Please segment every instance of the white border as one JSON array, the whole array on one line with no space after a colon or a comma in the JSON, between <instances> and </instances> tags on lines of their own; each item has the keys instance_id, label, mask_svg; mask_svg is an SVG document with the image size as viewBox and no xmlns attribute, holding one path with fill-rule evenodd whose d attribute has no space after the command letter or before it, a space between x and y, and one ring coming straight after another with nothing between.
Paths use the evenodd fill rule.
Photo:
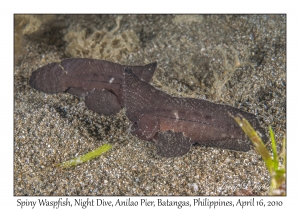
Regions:
<instances>
[{"instance_id":1,"label":"white border","mask_svg":"<svg viewBox=\"0 0 300 210\"><path fill-rule=\"evenodd\" d=\"M298 99L300 95L299 90L300 69L299 68L299 25L299 14L297 4L290 3L296 1L260 0L242 1L238 0L232 1L228 0L210 1L170 1L155 0L147 1L122 1L118 0L106 1L63 1L59 0L45 1L35 1L31 0L23 1L18 0L16 1L5 1L1 3L1 25L1 31L0 35L1 45L1 66L0 70L1 74L1 90L2 94L1 107L1 158L2 162L1 167L1 208L6 209L20 209L17 205L17 199L26 199L26 197L13 197L13 110L14 106L13 101L13 25L13 14L18 13L122 13L209 13L272 13L287 13L287 53L288 57L287 62L287 78L288 90L287 95L288 99L287 106L287 128L288 164L287 197L264 197L264 200L280 200L284 201L284 208L299 206L298 199L299 184L298 179L300 172L298 167L299 162L296 156L299 152L299 136L296 134L299 129L299 117L300 104ZM223 200L233 200L237 201L240 197L219 197ZM178 200L184 197L171 197L170 199ZM105 198L114 200L118 197L106 197ZM38 197L29 197L29 199L38 199ZM195 197L187 197L189 201ZM54 197L42 197L52 199ZM136 200L142 197L135 197ZM247 199L246 196L241 199ZM158 199L151 197L145 197L149 198Z\"/></svg>"}]
</instances>

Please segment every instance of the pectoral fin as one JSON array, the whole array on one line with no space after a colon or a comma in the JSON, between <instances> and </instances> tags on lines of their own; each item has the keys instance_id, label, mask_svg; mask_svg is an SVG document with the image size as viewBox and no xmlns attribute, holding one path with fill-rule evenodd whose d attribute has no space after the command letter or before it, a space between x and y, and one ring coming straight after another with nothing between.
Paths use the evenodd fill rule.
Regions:
<instances>
[{"instance_id":1,"label":"pectoral fin","mask_svg":"<svg viewBox=\"0 0 300 210\"><path fill-rule=\"evenodd\" d=\"M172 157L181 156L185 154L189 151L191 146L190 140L191 139L187 137L181 132L174 132L170 130L162 132L159 132L155 138L156 142L156 146L157 154L164 157Z\"/></svg>"},{"instance_id":2,"label":"pectoral fin","mask_svg":"<svg viewBox=\"0 0 300 210\"><path fill-rule=\"evenodd\" d=\"M131 127L131 132L134 136L135 135L144 140L151 140L155 134L159 131L159 124L157 119L155 115L147 114L141 114L136 121L134 121Z\"/></svg>"},{"instance_id":3,"label":"pectoral fin","mask_svg":"<svg viewBox=\"0 0 300 210\"><path fill-rule=\"evenodd\" d=\"M102 90L95 89L94 91L88 92L87 96L85 98L85 103L88 108L89 109L99 114L102 114L107 116L113 114L115 114L120 111L121 107L122 108L117 99L117 96L110 92L104 89Z\"/></svg>"}]
</instances>

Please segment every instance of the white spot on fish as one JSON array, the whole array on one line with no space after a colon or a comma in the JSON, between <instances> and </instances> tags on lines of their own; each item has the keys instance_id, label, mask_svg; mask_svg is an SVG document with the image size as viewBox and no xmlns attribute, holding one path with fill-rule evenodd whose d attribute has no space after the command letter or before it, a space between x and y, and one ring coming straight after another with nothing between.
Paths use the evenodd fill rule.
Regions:
<instances>
[{"instance_id":1,"label":"white spot on fish","mask_svg":"<svg viewBox=\"0 0 300 210\"><path fill-rule=\"evenodd\" d=\"M227 137L227 134L223 133L221 135L222 139L223 138Z\"/></svg>"},{"instance_id":2,"label":"white spot on fish","mask_svg":"<svg viewBox=\"0 0 300 210\"><path fill-rule=\"evenodd\" d=\"M174 113L176 120L180 119L179 118L178 112L176 110Z\"/></svg>"},{"instance_id":3,"label":"white spot on fish","mask_svg":"<svg viewBox=\"0 0 300 210\"><path fill-rule=\"evenodd\" d=\"M109 83L112 83L114 81L114 77L112 77L109 81Z\"/></svg>"}]
</instances>

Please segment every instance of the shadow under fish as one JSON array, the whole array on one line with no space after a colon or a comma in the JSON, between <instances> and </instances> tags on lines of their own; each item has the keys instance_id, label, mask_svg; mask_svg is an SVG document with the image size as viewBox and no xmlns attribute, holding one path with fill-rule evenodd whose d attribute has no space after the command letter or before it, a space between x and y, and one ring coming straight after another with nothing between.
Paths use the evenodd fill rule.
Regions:
<instances>
[{"instance_id":1,"label":"shadow under fish","mask_svg":"<svg viewBox=\"0 0 300 210\"><path fill-rule=\"evenodd\" d=\"M183 155L189 151L191 146L196 143L205 146L209 146L238 151L246 151L250 150L252 144L246 135L230 115L231 114L235 116L239 114L246 118L256 131L260 134L265 143L268 139L255 116L251 114L230 106L213 103L205 100L198 99L173 97L155 88L135 75L130 68L126 68L124 72L125 74L124 87L126 115L132 123L130 132L141 139L153 141L156 145L157 154L166 157L174 157Z\"/></svg>"},{"instance_id":2,"label":"shadow under fish","mask_svg":"<svg viewBox=\"0 0 300 210\"><path fill-rule=\"evenodd\" d=\"M120 111L120 109L124 107L123 87L124 71L125 66L112 62L101 60L82 58L73 58L64 60L60 63L50 63L34 71L31 76L29 82L32 87L43 92L52 94L66 92L84 98L86 106L91 110L99 114L108 115L114 114ZM150 81L157 67L157 63L155 62L144 66L129 66L137 76L148 82Z\"/></svg>"}]
</instances>

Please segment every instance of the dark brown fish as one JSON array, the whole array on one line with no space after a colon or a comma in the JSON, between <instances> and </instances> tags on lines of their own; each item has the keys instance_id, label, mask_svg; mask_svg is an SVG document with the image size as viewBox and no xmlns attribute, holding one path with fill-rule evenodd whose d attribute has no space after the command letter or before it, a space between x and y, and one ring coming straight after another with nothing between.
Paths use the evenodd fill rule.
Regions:
<instances>
[{"instance_id":1,"label":"dark brown fish","mask_svg":"<svg viewBox=\"0 0 300 210\"><path fill-rule=\"evenodd\" d=\"M65 60L60 63L50 63L47 65L40 68L32 73L29 83L34 88L43 92L53 94L62 92L66 92L80 97L84 97L86 106L90 109L100 114L109 115L117 113L124 105L123 90L124 70L125 66L108 61L82 58L73 58ZM145 81L149 83L156 69L157 64L156 62L143 66L130 66L130 67L134 73Z\"/></svg>"},{"instance_id":2,"label":"dark brown fish","mask_svg":"<svg viewBox=\"0 0 300 210\"><path fill-rule=\"evenodd\" d=\"M189 151L191 145L197 143L201 145L239 151L249 151L251 142L229 114L235 115L240 114L250 122L256 131L260 133L263 140L267 142L267 138L254 115L227 105L216 104L205 100L189 98L183 98L173 97L155 88L135 75L130 68L125 68L125 74L124 87L126 114L129 119L132 123L131 132L138 137L145 140L150 140L156 143L157 153L162 156L169 157L173 157L183 155Z\"/></svg>"}]
</instances>

